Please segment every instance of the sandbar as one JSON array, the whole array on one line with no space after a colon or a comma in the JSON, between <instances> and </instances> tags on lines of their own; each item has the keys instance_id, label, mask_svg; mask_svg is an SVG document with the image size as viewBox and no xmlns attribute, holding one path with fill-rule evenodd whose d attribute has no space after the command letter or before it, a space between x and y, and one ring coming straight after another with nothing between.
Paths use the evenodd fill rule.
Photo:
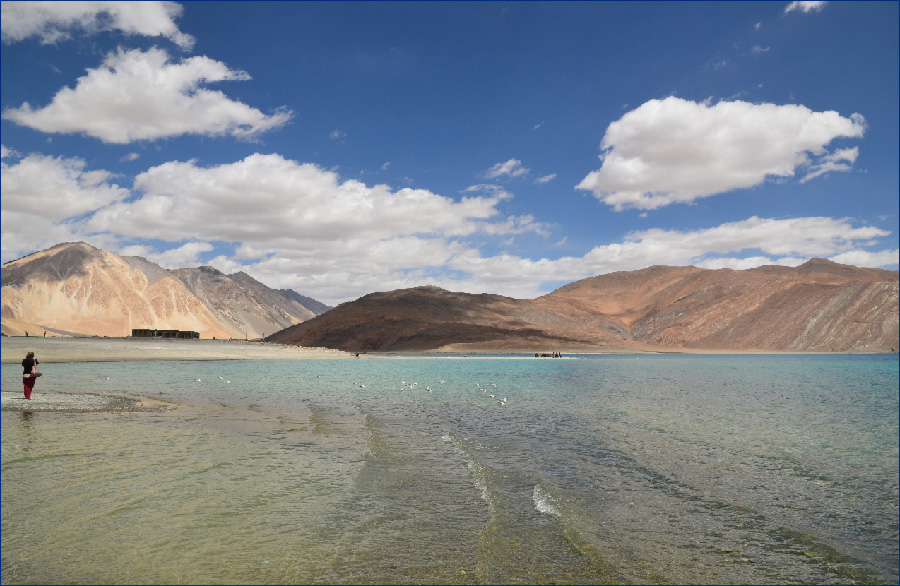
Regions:
<instances>
[{"instance_id":1,"label":"sandbar","mask_svg":"<svg viewBox=\"0 0 900 586\"><path fill-rule=\"evenodd\" d=\"M146 398L137 398L114 395L103 395L88 393L68 393L56 391L42 391L35 389L31 400L25 399L22 392L2 391L2 399L0 399L0 407L4 411L81 413L92 412L111 412L164 411L176 408L172 404Z\"/></svg>"}]
</instances>

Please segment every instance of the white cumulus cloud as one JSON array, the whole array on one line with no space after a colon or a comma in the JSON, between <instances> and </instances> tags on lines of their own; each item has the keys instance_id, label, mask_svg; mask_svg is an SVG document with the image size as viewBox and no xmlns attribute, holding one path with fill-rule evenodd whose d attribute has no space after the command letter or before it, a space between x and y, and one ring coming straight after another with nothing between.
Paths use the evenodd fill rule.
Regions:
<instances>
[{"instance_id":1,"label":"white cumulus cloud","mask_svg":"<svg viewBox=\"0 0 900 586\"><path fill-rule=\"evenodd\" d=\"M73 88L66 87L60 90L46 107L35 109L29 103L3 111L3 118L47 133L81 133L98 138L104 142L120 144L190 134L213 136L229 134L241 139L253 139L263 132L280 127L289 121L291 113L285 110L267 116L258 110L240 102L231 100L222 92L200 87L207 83L251 79L246 72L229 69L225 64L203 56L195 56L173 64L166 51L156 48L147 51L133 50L128 51L121 49L107 56L101 67L89 70Z\"/></svg>"},{"instance_id":2,"label":"white cumulus cloud","mask_svg":"<svg viewBox=\"0 0 900 586\"><path fill-rule=\"evenodd\" d=\"M16 212L39 216L56 221L83 215L127 197L130 191L110 182L112 174L104 170L85 170L85 162L77 158L52 157L39 154L31 154L15 164L0 163L0 189L3 213Z\"/></svg>"},{"instance_id":3,"label":"white cumulus cloud","mask_svg":"<svg viewBox=\"0 0 900 586\"><path fill-rule=\"evenodd\" d=\"M897 251L866 252L875 239L889 235L888 231L868 226L856 227L849 220L824 217L805 217L789 219L753 218L698 230L672 230L654 229L630 233L622 241L596 246L581 257L544 258L536 260L509 255L482 257L474 250L455 256L450 265L453 269L470 272L473 283L458 283L460 290L481 289L523 298L540 295L539 285L541 281L566 282L617 271L632 271L656 264L677 266L692 265L708 268L725 268L744 269L764 265L796 266L813 257L826 257L841 263L850 260L861 266L879 266L897 263Z\"/></svg>"},{"instance_id":4,"label":"white cumulus cloud","mask_svg":"<svg viewBox=\"0 0 900 586\"><path fill-rule=\"evenodd\" d=\"M522 162L519 160L514 158L502 163L498 163L494 165L484 173L485 177L489 179L497 178L503 176L518 177L527 174L530 170L522 166Z\"/></svg>"},{"instance_id":5,"label":"white cumulus cloud","mask_svg":"<svg viewBox=\"0 0 900 586\"><path fill-rule=\"evenodd\" d=\"M794 0L785 7L784 12L785 14L796 11L807 13L822 10L827 3L826 1L820 0Z\"/></svg>"},{"instance_id":6,"label":"white cumulus cloud","mask_svg":"<svg viewBox=\"0 0 900 586\"><path fill-rule=\"evenodd\" d=\"M744 268L767 264L797 265L814 256L868 267L897 264L897 250L878 250L878 242L890 232L845 218L811 217L780 219L756 217L695 230L650 229L630 233L620 239L595 246L581 255L533 259L510 254L484 255L485 242L526 233L549 237L549 228L528 215L508 216L499 210L512 195L496 184L473 185L454 199L421 189L396 189L347 179L315 165L298 163L276 154L256 154L233 163L204 167L193 161L164 163L138 175L131 190L117 186L107 171L89 169L83 161L32 154L13 164L2 163L3 262L60 242L82 240L116 253L142 256L171 269L207 263L228 273L242 270L271 287L293 289L332 305L372 292L432 284L456 291L497 293L527 299L547 292L548 286L614 271L634 270L657 264ZM216 241L233 244L236 252L204 261ZM546 250L572 249L565 236Z\"/></svg>"},{"instance_id":7,"label":"white cumulus cloud","mask_svg":"<svg viewBox=\"0 0 900 586\"><path fill-rule=\"evenodd\" d=\"M858 250L851 250L829 257L830 260L840 263L866 267L875 267L897 265L900 261L900 249L895 249L891 250L874 251Z\"/></svg>"},{"instance_id":8,"label":"white cumulus cloud","mask_svg":"<svg viewBox=\"0 0 900 586\"><path fill-rule=\"evenodd\" d=\"M174 21L182 14L182 7L174 2L143 1L139 2L89 1L4 1L0 7L0 30L3 42L8 44L21 41L31 37L37 37L46 45L70 38L72 32L77 31L89 34L104 31L118 30L127 35L160 36L167 38L184 49L190 49L194 43L193 37L180 31Z\"/></svg>"},{"instance_id":9,"label":"white cumulus cloud","mask_svg":"<svg viewBox=\"0 0 900 586\"><path fill-rule=\"evenodd\" d=\"M236 257L248 264L246 271L271 286L291 286L330 302L371 291L428 283L430 273L470 246L463 239L475 237L486 238L527 232L545 234L545 228L530 216L503 216L497 206L511 196L501 189L477 188L480 193L453 199L420 189L405 188L394 190L385 185L368 185L353 179L342 181L337 174L312 164L303 164L275 155L254 154L238 162L205 168L193 161L164 163L135 177L134 190L141 197L102 208L85 221L83 229L88 233L116 233L127 239L151 238L180 243L188 234L199 242L224 241L239 243ZM230 266L225 259L217 259L213 266Z\"/></svg>"},{"instance_id":10,"label":"white cumulus cloud","mask_svg":"<svg viewBox=\"0 0 900 586\"><path fill-rule=\"evenodd\" d=\"M86 162L77 158L52 157L39 154L31 154L14 164L0 163L0 205L2 212L2 260L6 262L32 252L63 242L81 239L77 220L128 196L130 191L110 182L112 174L104 170L86 170ZM5 148L4 157L10 152Z\"/></svg>"},{"instance_id":11,"label":"white cumulus cloud","mask_svg":"<svg viewBox=\"0 0 900 586\"><path fill-rule=\"evenodd\" d=\"M653 209L675 203L690 203L696 199L762 184L768 177L791 178L800 170L809 177L829 171L848 170L852 160L848 150L828 151L828 145L836 138L860 138L867 127L861 114L852 114L848 119L833 111L815 112L801 105L756 104L740 101L725 101L714 104L694 102L675 97L660 100L651 100L609 125L602 142L601 168L588 174L576 187L590 191L602 202L621 210L628 208Z\"/></svg>"},{"instance_id":12,"label":"white cumulus cloud","mask_svg":"<svg viewBox=\"0 0 900 586\"><path fill-rule=\"evenodd\" d=\"M206 264L199 260L199 254L215 249L212 245L206 242L190 241L180 246L160 252L148 245L132 245L123 247L118 250L118 254L124 256L138 256L143 257L165 268L173 269L194 267Z\"/></svg>"},{"instance_id":13,"label":"white cumulus cloud","mask_svg":"<svg viewBox=\"0 0 900 586\"><path fill-rule=\"evenodd\" d=\"M98 229L117 228L136 235L150 231L155 237L173 240L173 236L191 231L203 239L221 239L251 243L287 239L338 241L347 238L386 238L396 235L428 234L446 236L466 235L480 229L486 220L498 214L497 203L506 196L464 197L459 202L427 191L407 188L393 191L386 185L368 186L356 180L341 181L338 175L312 164L301 164L276 155L254 154L239 162L206 168L192 162L170 162L150 169L135 178L135 189L144 194L139 200L114 206L95 216L93 221ZM218 219L214 224L202 219L211 217Z\"/></svg>"}]
</instances>

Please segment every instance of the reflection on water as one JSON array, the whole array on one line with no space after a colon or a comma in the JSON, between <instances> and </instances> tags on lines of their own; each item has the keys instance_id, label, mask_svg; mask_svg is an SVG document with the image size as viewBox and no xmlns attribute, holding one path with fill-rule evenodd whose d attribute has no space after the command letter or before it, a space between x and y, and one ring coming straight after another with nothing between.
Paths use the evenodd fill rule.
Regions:
<instances>
[{"instance_id":1,"label":"reflection on water","mask_svg":"<svg viewBox=\"0 0 900 586\"><path fill-rule=\"evenodd\" d=\"M102 414L2 412L2 574L4 583L102 582L259 583L546 583L897 582L898 371L896 357L617 357L574 360L502 360L418 359L47 365L45 389L140 394L179 404L176 412ZM11 388L17 373L3 366L3 388Z\"/></svg>"}]
</instances>

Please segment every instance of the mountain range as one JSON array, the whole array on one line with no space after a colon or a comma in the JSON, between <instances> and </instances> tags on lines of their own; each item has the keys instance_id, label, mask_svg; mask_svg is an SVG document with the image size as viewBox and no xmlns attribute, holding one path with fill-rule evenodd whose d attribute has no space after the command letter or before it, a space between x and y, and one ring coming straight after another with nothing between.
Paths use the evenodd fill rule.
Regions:
<instances>
[{"instance_id":1,"label":"mountain range","mask_svg":"<svg viewBox=\"0 0 900 586\"><path fill-rule=\"evenodd\" d=\"M209 266L169 270L141 257L116 255L81 242L61 244L2 265L2 332L7 335L41 334L58 335L130 336L132 329L174 329L200 332L202 338L224 338L255 339L314 317L329 307L291 291L281 292L271 289L242 272L227 275Z\"/></svg>"},{"instance_id":2,"label":"mountain range","mask_svg":"<svg viewBox=\"0 0 900 586\"><path fill-rule=\"evenodd\" d=\"M898 271L849 266L815 258L797 267L767 266L744 270L660 266L581 279L535 299L515 299L498 295L451 292L431 285L369 294L333 308L291 290L273 290L242 272L227 275L209 266L168 270L141 257L116 255L82 243L64 243L8 263L2 266L2 332L7 335L25 334L128 336L133 328L194 330L204 338L261 338L280 343L332 348L355 352L439 350L461 352L500 350L527 352L636 350L643 351L767 351L898 352Z\"/></svg>"},{"instance_id":3,"label":"mountain range","mask_svg":"<svg viewBox=\"0 0 900 586\"><path fill-rule=\"evenodd\" d=\"M898 352L898 272L844 265L816 258L798 267L766 266L745 270L658 266L630 272L618 272L580 280L533 300L519 300L497 295L456 293L429 286L368 295L269 336L269 340L282 343L335 348L350 351L420 351L438 349L461 352L470 351L511 350L532 352L634 350L652 351L719 350L748 351Z\"/></svg>"}]
</instances>

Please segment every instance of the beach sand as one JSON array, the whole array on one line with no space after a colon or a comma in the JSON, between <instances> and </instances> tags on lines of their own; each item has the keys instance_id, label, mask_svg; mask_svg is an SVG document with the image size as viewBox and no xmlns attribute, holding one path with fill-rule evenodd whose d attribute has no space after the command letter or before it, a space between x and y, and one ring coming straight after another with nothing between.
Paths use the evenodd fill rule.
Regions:
<instances>
[{"instance_id":1,"label":"beach sand","mask_svg":"<svg viewBox=\"0 0 900 586\"><path fill-rule=\"evenodd\" d=\"M20 364L28 352L34 352L40 363L182 360L240 360L326 358L346 358L354 356L345 352L322 348L307 348L260 342L233 340L191 340L136 338L116 338L96 337L86 338L48 337L3 337L0 358L3 364Z\"/></svg>"}]
</instances>

